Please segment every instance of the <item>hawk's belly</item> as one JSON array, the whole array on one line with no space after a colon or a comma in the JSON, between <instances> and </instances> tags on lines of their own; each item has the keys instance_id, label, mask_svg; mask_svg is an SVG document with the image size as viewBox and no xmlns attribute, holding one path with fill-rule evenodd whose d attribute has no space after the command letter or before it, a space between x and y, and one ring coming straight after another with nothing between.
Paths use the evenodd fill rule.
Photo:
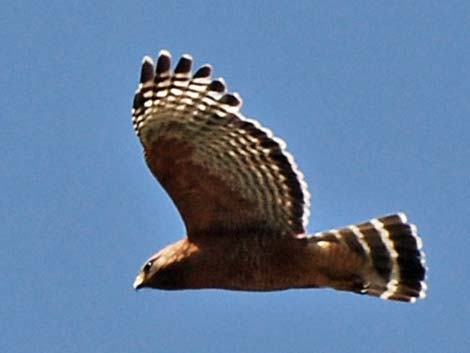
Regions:
<instances>
[{"instance_id":1,"label":"hawk's belly","mask_svg":"<svg viewBox=\"0 0 470 353\"><path fill-rule=\"evenodd\" d=\"M203 250L201 267L195 275L201 278L199 287L251 291L271 291L299 287L316 287L315 270L310 259L306 253L306 242L293 238L279 238L268 236L237 237L232 241L223 241L213 247L207 252Z\"/></svg>"}]
</instances>

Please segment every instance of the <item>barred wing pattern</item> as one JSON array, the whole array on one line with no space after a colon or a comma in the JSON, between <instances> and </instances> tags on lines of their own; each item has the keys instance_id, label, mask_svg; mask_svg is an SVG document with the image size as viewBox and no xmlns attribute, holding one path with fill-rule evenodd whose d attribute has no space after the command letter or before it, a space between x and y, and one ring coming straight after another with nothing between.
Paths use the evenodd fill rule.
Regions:
<instances>
[{"instance_id":1,"label":"barred wing pattern","mask_svg":"<svg viewBox=\"0 0 470 353\"><path fill-rule=\"evenodd\" d=\"M141 73L141 82L135 95L132 113L134 128L143 146L147 163L152 172L166 190L176 205L184 221L190 239L202 234L222 233L229 231L242 233L248 229L252 232L267 231L274 236L283 236L304 233L309 215L309 195L306 184L291 155L285 151L285 143L255 121L246 118L239 112L242 102L237 94L226 93L226 86L222 79L211 80L211 67L206 64L191 74L192 58L188 55L182 56L172 73L170 53L161 50L155 66L150 57L144 57Z\"/></svg>"}]
</instances>

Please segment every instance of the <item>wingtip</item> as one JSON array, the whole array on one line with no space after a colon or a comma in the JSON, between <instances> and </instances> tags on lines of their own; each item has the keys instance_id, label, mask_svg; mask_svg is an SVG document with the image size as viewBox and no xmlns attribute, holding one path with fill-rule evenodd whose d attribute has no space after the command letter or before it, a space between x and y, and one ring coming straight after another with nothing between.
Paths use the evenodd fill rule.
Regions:
<instances>
[{"instance_id":1,"label":"wingtip","mask_svg":"<svg viewBox=\"0 0 470 353\"><path fill-rule=\"evenodd\" d=\"M154 62L152 58L150 56L146 55L142 58L142 65L146 64L147 63L151 64L152 66L154 63Z\"/></svg>"},{"instance_id":2,"label":"wingtip","mask_svg":"<svg viewBox=\"0 0 470 353\"><path fill-rule=\"evenodd\" d=\"M239 107L242 105L242 101L241 98L238 93L226 93L219 99L220 103L225 104L232 107Z\"/></svg>"},{"instance_id":3,"label":"wingtip","mask_svg":"<svg viewBox=\"0 0 470 353\"><path fill-rule=\"evenodd\" d=\"M144 56L142 60L141 72L140 83L144 83L148 81L153 80L154 76L154 63L152 59L148 56Z\"/></svg>"},{"instance_id":4,"label":"wingtip","mask_svg":"<svg viewBox=\"0 0 470 353\"><path fill-rule=\"evenodd\" d=\"M177 64L174 70L175 74L190 74L193 60L191 56L189 54L185 54L183 55L182 55Z\"/></svg>"},{"instance_id":5,"label":"wingtip","mask_svg":"<svg viewBox=\"0 0 470 353\"><path fill-rule=\"evenodd\" d=\"M166 49L161 49L159 52L158 57L166 57L171 58L171 53Z\"/></svg>"},{"instance_id":6,"label":"wingtip","mask_svg":"<svg viewBox=\"0 0 470 353\"><path fill-rule=\"evenodd\" d=\"M192 55L188 53L184 53L181 57L181 58L185 58L184 59L192 61L193 59Z\"/></svg>"},{"instance_id":7,"label":"wingtip","mask_svg":"<svg viewBox=\"0 0 470 353\"><path fill-rule=\"evenodd\" d=\"M223 79L224 78L220 78L213 80L209 85L209 90L212 91L219 93L225 93L227 89L225 82Z\"/></svg>"},{"instance_id":8,"label":"wingtip","mask_svg":"<svg viewBox=\"0 0 470 353\"><path fill-rule=\"evenodd\" d=\"M398 211L396 215L400 218L401 222L405 224L408 223L408 218L406 214L405 213L405 212L400 211L399 213Z\"/></svg>"},{"instance_id":9,"label":"wingtip","mask_svg":"<svg viewBox=\"0 0 470 353\"><path fill-rule=\"evenodd\" d=\"M165 49L161 49L159 53L156 66L156 74L159 75L163 74L168 73L170 72L171 64L171 56L170 52Z\"/></svg>"},{"instance_id":10,"label":"wingtip","mask_svg":"<svg viewBox=\"0 0 470 353\"><path fill-rule=\"evenodd\" d=\"M204 64L196 71L193 77L196 78L210 78L212 71L212 66L208 64Z\"/></svg>"}]
</instances>

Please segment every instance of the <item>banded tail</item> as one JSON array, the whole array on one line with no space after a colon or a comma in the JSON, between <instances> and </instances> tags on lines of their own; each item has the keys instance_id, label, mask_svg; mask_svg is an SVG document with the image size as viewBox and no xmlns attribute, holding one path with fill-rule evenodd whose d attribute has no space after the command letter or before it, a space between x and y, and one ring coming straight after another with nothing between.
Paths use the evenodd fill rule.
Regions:
<instances>
[{"instance_id":1,"label":"banded tail","mask_svg":"<svg viewBox=\"0 0 470 353\"><path fill-rule=\"evenodd\" d=\"M418 235L416 226L408 223L406 216L402 213L396 214L373 219L367 222L338 229L317 233L312 239L322 250L331 251L331 257L347 254L342 266L348 265L346 277L349 281L342 280L336 282L332 280L333 288L371 295L385 299L412 302L425 297L427 286L425 282L425 254L421 252L422 242ZM338 258L336 262L341 262Z\"/></svg>"}]
</instances>

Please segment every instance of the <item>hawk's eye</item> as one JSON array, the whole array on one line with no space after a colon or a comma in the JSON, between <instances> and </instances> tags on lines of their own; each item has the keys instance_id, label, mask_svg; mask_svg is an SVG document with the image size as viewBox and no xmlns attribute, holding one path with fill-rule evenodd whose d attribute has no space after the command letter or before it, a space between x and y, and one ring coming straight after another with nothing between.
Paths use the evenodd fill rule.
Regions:
<instances>
[{"instance_id":1,"label":"hawk's eye","mask_svg":"<svg viewBox=\"0 0 470 353\"><path fill-rule=\"evenodd\" d=\"M148 262L144 265L143 270L144 272L148 272L151 268L152 266L152 262L150 261Z\"/></svg>"}]
</instances>

